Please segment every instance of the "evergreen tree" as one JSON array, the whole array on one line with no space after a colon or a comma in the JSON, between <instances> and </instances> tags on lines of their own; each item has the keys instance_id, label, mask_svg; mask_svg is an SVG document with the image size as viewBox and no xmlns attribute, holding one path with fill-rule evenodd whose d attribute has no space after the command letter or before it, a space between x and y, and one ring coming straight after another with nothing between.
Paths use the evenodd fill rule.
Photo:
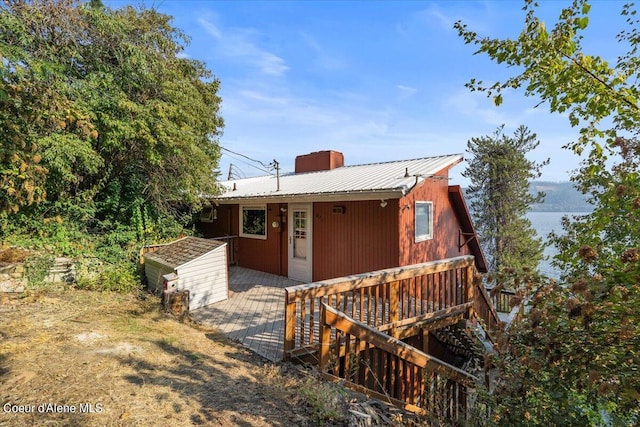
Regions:
<instances>
[{"instance_id":1,"label":"evergreen tree","mask_svg":"<svg viewBox=\"0 0 640 427\"><path fill-rule=\"evenodd\" d=\"M507 269L519 271L536 269L542 258L543 249L541 240L535 237L535 232L530 221L524 216L532 204L541 202L545 194L531 195L530 190L530 181L541 176L540 170L549 160L540 163L526 159L526 154L540 145L536 135L523 126L519 127L511 138L505 134L501 125L492 136L473 138L467 143L467 150L472 157L462 175L472 180L467 192L480 241L487 254L490 269L496 273Z\"/></svg>"}]
</instances>

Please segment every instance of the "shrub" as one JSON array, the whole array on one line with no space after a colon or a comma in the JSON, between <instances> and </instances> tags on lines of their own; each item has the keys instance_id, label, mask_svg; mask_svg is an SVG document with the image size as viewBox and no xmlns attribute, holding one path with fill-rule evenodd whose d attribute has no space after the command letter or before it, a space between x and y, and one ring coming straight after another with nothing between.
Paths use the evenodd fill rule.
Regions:
<instances>
[{"instance_id":1,"label":"shrub","mask_svg":"<svg viewBox=\"0 0 640 427\"><path fill-rule=\"evenodd\" d=\"M37 287L45 285L45 280L54 262L54 257L47 254L38 254L28 258L25 263L25 278L27 279L27 283L31 286Z\"/></svg>"},{"instance_id":2,"label":"shrub","mask_svg":"<svg viewBox=\"0 0 640 427\"><path fill-rule=\"evenodd\" d=\"M124 263L113 265L102 265L96 275L86 275L80 276L77 280L76 287L82 289L100 291L113 291L126 293L136 291L141 289L141 283L139 278L134 271L134 267L131 264Z\"/></svg>"},{"instance_id":3,"label":"shrub","mask_svg":"<svg viewBox=\"0 0 640 427\"><path fill-rule=\"evenodd\" d=\"M313 412L314 419L321 425L327 422L339 422L344 421L345 407L345 398L346 392L343 387L309 378L302 386L300 390L301 394L306 398Z\"/></svg>"}]
</instances>

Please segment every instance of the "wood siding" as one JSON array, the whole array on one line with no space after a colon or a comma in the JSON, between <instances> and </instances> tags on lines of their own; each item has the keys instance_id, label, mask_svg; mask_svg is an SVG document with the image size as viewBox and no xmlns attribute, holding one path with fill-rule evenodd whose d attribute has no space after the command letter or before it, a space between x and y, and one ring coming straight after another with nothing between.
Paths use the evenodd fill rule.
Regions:
<instances>
[{"instance_id":1,"label":"wood siding","mask_svg":"<svg viewBox=\"0 0 640 427\"><path fill-rule=\"evenodd\" d=\"M288 204L267 204L267 240L244 237L238 237L236 252L238 266L278 275L287 275L287 239L286 212L281 212L280 207L286 208ZM217 219L210 223L199 223L199 228L205 237L210 238L225 236L240 236L239 205L221 205L217 207ZM271 227L275 220L281 225L277 228Z\"/></svg>"},{"instance_id":2,"label":"wood siding","mask_svg":"<svg viewBox=\"0 0 640 427\"><path fill-rule=\"evenodd\" d=\"M178 288L182 287L189 291L189 309L193 310L228 298L228 276L226 252L226 245L218 248L177 268L176 272L178 276Z\"/></svg>"},{"instance_id":3,"label":"wood siding","mask_svg":"<svg viewBox=\"0 0 640 427\"><path fill-rule=\"evenodd\" d=\"M399 258L397 263L401 266L471 254L467 246L459 249L458 236L459 238L460 225L456 216L448 194L448 172L443 172L442 174L426 180L423 184L399 200L398 221L399 231ZM415 201L428 201L433 203L433 239L415 243Z\"/></svg>"},{"instance_id":4,"label":"wood siding","mask_svg":"<svg viewBox=\"0 0 640 427\"><path fill-rule=\"evenodd\" d=\"M379 199L371 201L322 203L314 203L313 246L314 263L313 268L313 280L316 281L397 266L398 257L398 229L397 224L398 200L389 200L386 207L381 207ZM345 213L334 213L334 206L338 212L343 208Z\"/></svg>"},{"instance_id":5,"label":"wood siding","mask_svg":"<svg viewBox=\"0 0 640 427\"><path fill-rule=\"evenodd\" d=\"M313 202L313 281L317 281L388 268L402 266L472 254L468 245L459 250L460 224L449 196L448 170L435 177L428 179L403 198L387 200L387 205L383 209L379 200L359 201ZM289 208L287 203L267 204L267 240L239 237L237 252L239 266L278 275L288 276L288 246L287 213L280 210ZM239 205L221 205L217 207L218 220L211 223L200 223L201 229L207 238L239 234ZM433 203L433 238L422 242L415 242L415 228L414 221L416 201L427 201ZM277 228L271 227L274 220L281 225Z\"/></svg>"},{"instance_id":6,"label":"wood siding","mask_svg":"<svg viewBox=\"0 0 640 427\"><path fill-rule=\"evenodd\" d=\"M213 220L213 222L198 222L198 228L203 234L207 238L239 235L238 220L239 222L238 205L220 205L215 207L217 214L217 219Z\"/></svg>"}]
</instances>

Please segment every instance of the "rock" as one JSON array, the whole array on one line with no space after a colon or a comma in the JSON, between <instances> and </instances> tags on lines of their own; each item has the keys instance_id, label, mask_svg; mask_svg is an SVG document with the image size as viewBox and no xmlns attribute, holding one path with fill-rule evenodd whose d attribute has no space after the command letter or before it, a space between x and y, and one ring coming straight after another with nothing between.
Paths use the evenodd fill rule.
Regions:
<instances>
[{"instance_id":1,"label":"rock","mask_svg":"<svg viewBox=\"0 0 640 427\"><path fill-rule=\"evenodd\" d=\"M414 421L417 419L416 415L391 405L386 404L378 399L370 399L365 401L355 401L350 403L349 415L350 419L349 425L360 426L393 426L398 425L398 420L409 420Z\"/></svg>"},{"instance_id":2,"label":"rock","mask_svg":"<svg viewBox=\"0 0 640 427\"><path fill-rule=\"evenodd\" d=\"M350 421L349 425L356 427L369 427L373 426L372 419L370 415L351 409L348 410L350 417Z\"/></svg>"},{"instance_id":3,"label":"rock","mask_svg":"<svg viewBox=\"0 0 640 427\"><path fill-rule=\"evenodd\" d=\"M11 279L5 280L0 282L0 293L20 293L24 292L25 288L25 284L24 279L9 278Z\"/></svg>"}]
</instances>

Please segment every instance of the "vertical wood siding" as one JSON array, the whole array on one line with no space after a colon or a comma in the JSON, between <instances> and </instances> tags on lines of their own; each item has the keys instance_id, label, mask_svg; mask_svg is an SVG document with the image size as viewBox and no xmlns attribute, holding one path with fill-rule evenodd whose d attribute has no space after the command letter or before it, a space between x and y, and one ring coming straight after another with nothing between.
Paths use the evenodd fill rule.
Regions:
<instances>
[{"instance_id":1,"label":"vertical wood siding","mask_svg":"<svg viewBox=\"0 0 640 427\"><path fill-rule=\"evenodd\" d=\"M399 265L401 266L470 254L468 246L458 249L458 239L460 227L448 195L448 172L444 172L436 177L428 179L419 187L414 189L411 193L399 200ZM433 239L421 242L415 243L415 227L414 222L416 201L433 201Z\"/></svg>"},{"instance_id":2,"label":"vertical wood siding","mask_svg":"<svg viewBox=\"0 0 640 427\"><path fill-rule=\"evenodd\" d=\"M313 268L313 280L316 281L392 267L396 265L398 258L397 200L389 200L387 206L382 208L378 199L371 201L314 203L313 244L314 263ZM333 213L334 206L344 207L344 213Z\"/></svg>"},{"instance_id":3,"label":"vertical wood siding","mask_svg":"<svg viewBox=\"0 0 640 427\"><path fill-rule=\"evenodd\" d=\"M240 237L238 241L238 265L246 268L253 269L277 275L287 275L286 262L286 223L283 223L280 208L280 204L267 204L267 240ZM280 228L273 228L272 223L277 220L280 224ZM236 225L238 233L239 235L239 225Z\"/></svg>"},{"instance_id":4,"label":"vertical wood siding","mask_svg":"<svg viewBox=\"0 0 640 427\"><path fill-rule=\"evenodd\" d=\"M286 218L286 212L282 213L280 207L286 208L288 204L267 204L267 240L239 237L237 243L237 265L247 268L278 275L287 275L287 223L282 220ZM199 229L206 238L212 238L226 236L240 236L239 205L233 205L221 205L217 207L218 219L210 223L199 223ZM281 227L275 228L271 227L274 221L278 221Z\"/></svg>"},{"instance_id":5,"label":"vertical wood siding","mask_svg":"<svg viewBox=\"0 0 640 427\"><path fill-rule=\"evenodd\" d=\"M344 202L317 202L313 204L314 219L313 224L313 280L317 281L392 267L401 266L471 254L468 246L458 249L460 226L448 195L448 171L443 171L438 176L428 179L406 196L398 200L388 200L387 207L381 208L379 200ZM238 266L284 276L288 275L288 257L286 212L282 213L279 208L288 208L287 204L267 204L267 240L238 238ZM218 208L218 221L201 224L205 237L216 237L230 235L239 235L239 205L222 205ZM415 243L415 201L429 201L433 203L433 239ZM333 207L344 207L344 213L334 213ZM271 223L277 220L281 226L277 229L272 228Z\"/></svg>"},{"instance_id":6,"label":"vertical wood siding","mask_svg":"<svg viewBox=\"0 0 640 427\"><path fill-rule=\"evenodd\" d=\"M204 237L208 238L238 235L238 205L221 205L215 207L217 214L217 219L216 219L209 223L205 222L198 222L198 230L203 233Z\"/></svg>"}]
</instances>

